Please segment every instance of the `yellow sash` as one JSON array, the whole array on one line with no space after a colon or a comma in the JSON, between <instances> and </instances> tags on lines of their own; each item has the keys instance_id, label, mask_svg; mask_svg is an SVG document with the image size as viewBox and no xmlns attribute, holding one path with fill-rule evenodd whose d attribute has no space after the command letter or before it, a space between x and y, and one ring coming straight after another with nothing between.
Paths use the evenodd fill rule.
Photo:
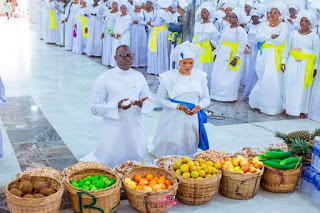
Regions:
<instances>
[{"instance_id":1,"label":"yellow sash","mask_svg":"<svg viewBox=\"0 0 320 213\"><path fill-rule=\"evenodd\" d=\"M304 83L304 89L307 89L309 85L312 85L313 81L313 77L315 66L316 55L313 53L306 53L299 51L292 50L289 55L296 59L301 60L307 59L306 67Z\"/></svg>"},{"instance_id":2,"label":"yellow sash","mask_svg":"<svg viewBox=\"0 0 320 213\"><path fill-rule=\"evenodd\" d=\"M262 44L262 48L265 49L269 49L274 48L275 50L274 55L275 53L275 60L277 71L281 71L282 63L283 48L285 47L285 42L284 42L280 45L276 45L265 43Z\"/></svg>"},{"instance_id":3,"label":"yellow sash","mask_svg":"<svg viewBox=\"0 0 320 213\"><path fill-rule=\"evenodd\" d=\"M85 39L88 35L89 34L85 32L87 31L85 30L87 25L87 17L78 17L76 18L82 21L82 26L83 36Z\"/></svg>"},{"instance_id":4,"label":"yellow sash","mask_svg":"<svg viewBox=\"0 0 320 213\"><path fill-rule=\"evenodd\" d=\"M56 29L56 21L54 13L55 13L55 10L52 10L48 9L47 11L49 12L50 18L50 29Z\"/></svg>"},{"instance_id":5,"label":"yellow sash","mask_svg":"<svg viewBox=\"0 0 320 213\"><path fill-rule=\"evenodd\" d=\"M229 61L228 62L229 68L230 70L239 71L241 67L239 66L241 66L241 62L240 58L238 58L236 66L233 66L230 64L232 60L233 60L236 55L238 49L239 43L237 42L231 42L223 41L222 44L224 46L231 46L230 53Z\"/></svg>"},{"instance_id":6,"label":"yellow sash","mask_svg":"<svg viewBox=\"0 0 320 213\"><path fill-rule=\"evenodd\" d=\"M213 61L213 55L210 42L207 40L203 42L196 42L195 44L199 45L201 48L200 62L203 63L209 63ZM197 39L195 38L198 36L194 35L193 39Z\"/></svg>"},{"instance_id":7,"label":"yellow sash","mask_svg":"<svg viewBox=\"0 0 320 213\"><path fill-rule=\"evenodd\" d=\"M164 26L157 27L153 27L154 30L152 34L151 35L149 43L149 50L152 52L156 52L157 50L157 45L158 31L161 31L166 29L169 27L166 25L162 25Z\"/></svg>"}]
</instances>

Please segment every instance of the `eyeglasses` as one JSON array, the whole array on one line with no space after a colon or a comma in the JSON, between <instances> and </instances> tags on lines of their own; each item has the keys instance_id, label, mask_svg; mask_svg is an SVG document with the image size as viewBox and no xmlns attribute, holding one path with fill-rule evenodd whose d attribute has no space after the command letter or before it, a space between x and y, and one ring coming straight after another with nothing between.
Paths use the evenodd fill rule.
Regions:
<instances>
[{"instance_id":1,"label":"eyeglasses","mask_svg":"<svg viewBox=\"0 0 320 213\"><path fill-rule=\"evenodd\" d=\"M228 18L238 18L235 16L228 16Z\"/></svg>"},{"instance_id":2,"label":"eyeglasses","mask_svg":"<svg viewBox=\"0 0 320 213\"><path fill-rule=\"evenodd\" d=\"M119 8L122 9L124 10L128 8L124 6L123 6Z\"/></svg>"},{"instance_id":3,"label":"eyeglasses","mask_svg":"<svg viewBox=\"0 0 320 213\"><path fill-rule=\"evenodd\" d=\"M273 13L273 15L280 14L280 12L273 11L275 12L271 11L268 11L267 13L272 15Z\"/></svg>"},{"instance_id":4,"label":"eyeglasses","mask_svg":"<svg viewBox=\"0 0 320 213\"><path fill-rule=\"evenodd\" d=\"M123 53L121 54L117 54L117 56L119 56L123 59L130 58L128 59L133 59L135 55L134 53L129 53L127 54Z\"/></svg>"}]
</instances>

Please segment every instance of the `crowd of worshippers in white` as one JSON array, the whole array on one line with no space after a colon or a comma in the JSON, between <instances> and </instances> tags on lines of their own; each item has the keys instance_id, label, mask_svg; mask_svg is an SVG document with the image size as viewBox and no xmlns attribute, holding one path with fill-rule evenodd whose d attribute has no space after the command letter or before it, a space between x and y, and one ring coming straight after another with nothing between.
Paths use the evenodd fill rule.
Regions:
<instances>
[{"instance_id":1,"label":"crowd of worshippers in white","mask_svg":"<svg viewBox=\"0 0 320 213\"><path fill-rule=\"evenodd\" d=\"M92 113L104 118L102 138L108 138L108 146L119 145L119 140L125 141L127 137L135 138L139 144L132 153L141 153L146 141L139 118L127 121L129 117L137 116L144 111L148 111L150 96L147 84L141 73L128 68L129 72L122 68L117 60L132 60L131 67L146 67L149 74L159 75L160 84L156 100L164 109L158 128L158 133L152 143L148 145L149 152L155 155L180 154L191 154L197 151L197 147L206 149L208 145L203 124L207 119L201 113L209 104L211 99L222 102L235 102L238 98L239 85L245 85L243 100L248 100L250 107L268 115L282 114L307 118L320 122L320 74L316 74L319 66L320 43L319 39L320 31L319 27L320 13L317 9L300 10L297 5L286 5L278 0L266 5L246 0L244 8L236 7L232 0L221 0L217 10L210 1L204 2L196 12L196 22L192 41L183 43L172 50L168 36L168 24L175 21L184 12L185 0L122 1L108 0L101 2L94 0L94 4L88 5L85 0L74 0L67 5L64 14L57 14L53 0L41 1L40 25L39 34L47 44L59 43L61 38L61 24L65 24L65 49L75 53L90 56L102 57L102 64L116 68L106 71L98 80L94 88ZM118 103L120 97L138 101L129 103L130 110ZM118 53L120 45L128 45L130 52ZM136 126L137 130L122 135L123 129L129 130L128 126ZM93 153L102 157L103 148L98 146ZM171 61L175 61L180 65L175 69L170 69ZM170 144L170 148L162 147L163 143ZM193 130L194 131L184 131L185 126ZM122 156L131 156L124 152ZM98 159L106 163L106 159ZM121 123L121 119L127 120Z\"/></svg>"}]
</instances>

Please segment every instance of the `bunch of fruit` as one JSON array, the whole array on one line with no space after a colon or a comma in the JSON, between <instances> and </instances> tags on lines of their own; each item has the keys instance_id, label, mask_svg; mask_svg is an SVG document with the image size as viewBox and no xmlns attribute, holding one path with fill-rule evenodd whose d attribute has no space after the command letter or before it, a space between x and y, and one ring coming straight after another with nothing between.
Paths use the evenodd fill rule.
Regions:
<instances>
[{"instance_id":1,"label":"bunch of fruit","mask_svg":"<svg viewBox=\"0 0 320 213\"><path fill-rule=\"evenodd\" d=\"M10 193L16 196L24 198L43 198L51 195L57 192L51 185L52 184L44 179L46 178L38 177L33 177L27 174L24 174L19 180L15 181L9 185L9 189Z\"/></svg>"},{"instance_id":2,"label":"bunch of fruit","mask_svg":"<svg viewBox=\"0 0 320 213\"><path fill-rule=\"evenodd\" d=\"M186 178L191 178L198 179L209 178L219 173L220 171L221 166L219 162L218 161L214 162L210 161L206 161L201 158L197 158L196 160L192 160L190 159L186 156L185 155L182 159L175 162L172 167L176 173L177 174L182 176Z\"/></svg>"},{"instance_id":3,"label":"bunch of fruit","mask_svg":"<svg viewBox=\"0 0 320 213\"><path fill-rule=\"evenodd\" d=\"M76 188L85 190L90 191L97 191L101 190L106 189L115 184L116 180L113 178L109 178L104 175L98 176L99 175L95 175L93 176L90 175L86 177L77 181L76 180L72 180L71 179L70 184Z\"/></svg>"},{"instance_id":4,"label":"bunch of fruit","mask_svg":"<svg viewBox=\"0 0 320 213\"><path fill-rule=\"evenodd\" d=\"M219 159L222 166L226 170L238 173L259 173L263 167L263 163L260 161L258 157L253 158L252 160L248 158L239 155L235 157L227 157L223 159Z\"/></svg>"},{"instance_id":5,"label":"bunch of fruit","mask_svg":"<svg viewBox=\"0 0 320 213\"><path fill-rule=\"evenodd\" d=\"M282 150L278 149L279 150L274 150L268 151L263 154L258 156L259 159L266 165L276 169L285 170L289 170L294 169L300 166L302 162L302 157L293 157L290 152L286 152Z\"/></svg>"},{"instance_id":6,"label":"bunch of fruit","mask_svg":"<svg viewBox=\"0 0 320 213\"><path fill-rule=\"evenodd\" d=\"M168 189L171 189L173 186L172 182L169 180L164 176L159 177L150 173L143 177L138 174L137 176L136 174L133 180L129 178L125 178L124 182L131 188L139 191L148 192L157 192Z\"/></svg>"}]
</instances>

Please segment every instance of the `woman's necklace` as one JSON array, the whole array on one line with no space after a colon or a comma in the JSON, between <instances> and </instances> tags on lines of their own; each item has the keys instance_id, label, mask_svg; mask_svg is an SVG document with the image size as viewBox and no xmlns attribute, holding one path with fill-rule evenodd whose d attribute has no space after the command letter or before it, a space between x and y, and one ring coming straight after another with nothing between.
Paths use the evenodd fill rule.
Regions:
<instances>
[{"instance_id":1,"label":"woman's necklace","mask_svg":"<svg viewBox=\"0 0 320 213\"><path fill-rule=\"evenodd\" d=\"M277 23L271 23L270 21L270 26L273 27L277 26L281 23L280 19Z\"/></svg>"},{"instance_id":2,"label":"woman's necklace","mask_svg":"<svg viewBox=\"0 0 320 213\"><path fill-rule=\"evenodd\" d=\"M305 35L306 35L312 32L309 28L309 31L305 32L302 32L302 30L300 30L300 34Z\"/></svg>"}]
</instances>

